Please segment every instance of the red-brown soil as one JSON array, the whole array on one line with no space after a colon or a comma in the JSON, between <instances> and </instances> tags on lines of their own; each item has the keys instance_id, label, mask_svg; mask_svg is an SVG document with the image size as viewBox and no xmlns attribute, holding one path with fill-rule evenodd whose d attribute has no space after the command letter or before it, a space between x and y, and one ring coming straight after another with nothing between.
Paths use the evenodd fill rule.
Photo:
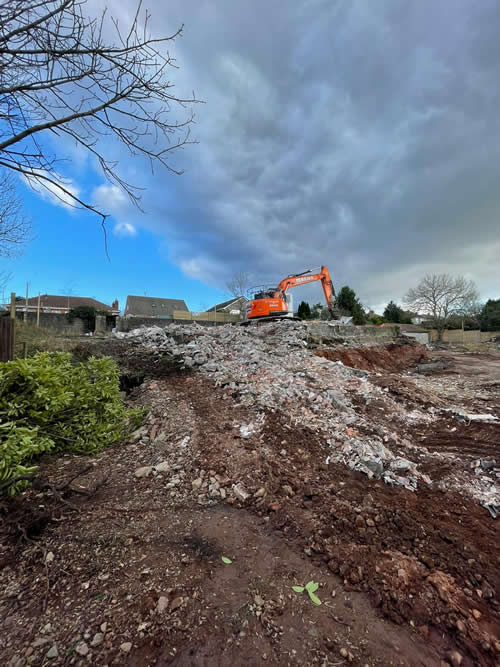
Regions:
<instances>
[{"instance_id":1,"label":"red-brown soil","mask_svg":"<svg viewBox=\"0 0 500 667\"><path fill-rule=\"evenodd\" d=\"M315 355L334 361L340 361L347 366L373 371L383 370L388 371L397 371L414 367L422 361L427 359L427 349L422 345L403 339L402 341L384 346L373 346L362 348L333 348L319 349L315 351Z\"/></svg>"},{"instance_id":2,"label":"red-brown soil","mask_svg":"<svg viewBox=\"0 0 500 667\"><path fill-rule=\"evenodd\" d=\"M476 501L453 492L423 487L415 493L371 480L340 465L325 465L327 451L317 435L269 412L261 431L243 439L238 427L252 418L229 391L216 388L200 376L169 376L133 390L132 400L152 407L142 434L93 458L79 457L47 458L40 467L53 489L31 489L22 497L3 502L0 512L0 663L16 665L264 665L439 665L461 660L461 666L497 665L500 658L500 609L497 592L500 581L499 525ZM458 425L450 419L433 428L415 430L414 442L436 450L462 446L469 456L498 448L498 425ZM320 607L290 588L313 579L319 583ZM139 467L168 461L170 470L139 479L133 474ZM191 482L203 479L216 480L227 497L213 496ZM399 398L410 405L423 395L406 379ZM244 503L234 498L232 484L242 484L251 495ZM91 464L92 468L59 494L54 491ZM397 376L384 375L387 388L396 396ZM430 383L422 403L436 400ZM56 645L57 658L46 655ZM377 410L374 403L359 410ZM233 561L225 566L221 556Z\"/></svg>"}]
</instances>

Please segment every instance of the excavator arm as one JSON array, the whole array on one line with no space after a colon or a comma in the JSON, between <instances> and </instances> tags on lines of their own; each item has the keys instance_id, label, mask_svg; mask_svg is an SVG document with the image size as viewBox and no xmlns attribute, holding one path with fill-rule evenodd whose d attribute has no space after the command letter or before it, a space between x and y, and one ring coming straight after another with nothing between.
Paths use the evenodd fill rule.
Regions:
<instances>
[{"instance_id":1,"label":"excavator arm","mask_svg":"<svg viewBox=\"0 0 500 667\"><path fill-rule=\"evenodd\" d=\"M319 273L312 273L306 272L299 274L289 276L281 281L276 290L274 297L282 299L287 291L294 287L317 281L321 281L327 307L332 315L335 316L335 293L332 281L328 269L323 265Z\"/></svg>"}]
</instances>

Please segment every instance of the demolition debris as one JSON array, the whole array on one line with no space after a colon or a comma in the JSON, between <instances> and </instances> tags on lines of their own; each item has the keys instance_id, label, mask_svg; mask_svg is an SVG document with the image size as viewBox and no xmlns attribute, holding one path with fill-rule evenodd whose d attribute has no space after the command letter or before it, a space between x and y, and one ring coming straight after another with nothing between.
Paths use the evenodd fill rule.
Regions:
<instances>
[{"instance_id":1,"label":"demolition debris","mask_svg":"<svg viewBox=\"0 0 500 667\"><path fill-rule=\"evenodd\" d=\"M450 455L429 452L412 442L411 432L416 425L429 426L443 414L438 398L433 405L407 407L393 392L370 381L373 375L368 371L345 366L341 361L331 361L315 354L307 345L311 335L306 325L299 322L275 322L249 328L226 326L210 328L197 325L140 328L127 333L116 333L118 338L149 349L156 354L172 356L185 369L193 369L208 377L218 386L227 389L238 404L252 410L254 417L252 423L239 425L240 436L244 438L261 431L268 413L278 412L286 416L291 424L305 426L325 441L325 463L341 463L372 478L380 479L390 485L403 487L415 492L420 484L432 485L432 478L420 470L422 455L443 459ZM453 475L449 481L450 486L470 494L495 516L500 504L495 471L479 475ZM461 418L473 421L496 422L495 415L471 415L458 407L451 411ZM360 403L374 408L368 412L359 410ZM439 484L446 487L447 479L442 479Z\"/></svg>"}]
</instances>

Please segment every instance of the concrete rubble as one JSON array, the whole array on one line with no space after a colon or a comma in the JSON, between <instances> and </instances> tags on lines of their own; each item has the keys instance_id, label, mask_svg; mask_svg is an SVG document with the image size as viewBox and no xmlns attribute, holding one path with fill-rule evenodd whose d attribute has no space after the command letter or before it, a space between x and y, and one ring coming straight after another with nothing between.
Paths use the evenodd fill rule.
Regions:
<instances>
[{"instance_id":1,"label":"concrete rubble","mask_svg":"<svg viewBox=\"0 0 500 667\"><path fill-rule=\"evenodd\" d=\"M428 425L438 418L441 410L433 407L409 409L384 389L368 381L369 371L349 367L315 355L307 345L311 338L308 327L304 323L287 321L247 327L224 326L204 327L197 324L142 328L114 335L136 345L142 345L158 354L172 356L184 368L193 369L211 379L216 385L230 389L239 404L251 409L255 416L253 422L238 425L240 437L246 438L261 431L268 412L278 411L286 415L293 424L305 426L322 437L328 446L326 463L341 463L372 478L380 479L389 484L415 491L419 484L431 484L431 479L420 471L418 462L407 458L409 451L414 455L417 447L381 421L375 424L356 409L356 402L383 404L382 410L391 415L391 425L401 424L401 434L411 424ZM468 490L488 509L500 505L499 490L489 477L475 479ZM477 415L476 419L487 421L485 415ZM474 420L474 415L462 414L469 420ZM494 422L495 416L487 415Z\"/></svg>"}]
</instances>

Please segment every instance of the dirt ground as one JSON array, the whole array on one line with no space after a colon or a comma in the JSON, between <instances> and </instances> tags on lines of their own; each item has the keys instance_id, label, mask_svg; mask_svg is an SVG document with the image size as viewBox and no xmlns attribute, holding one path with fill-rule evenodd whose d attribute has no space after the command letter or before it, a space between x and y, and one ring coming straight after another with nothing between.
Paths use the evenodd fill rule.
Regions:
<instances>
[{"instance_id":1,"label":"dirt ground","mask_svg":"<svg viewBox=\"0 0 500 667\"><path fill-rule=\"evenodd\" d=\"M500 665L500 605L497 592L500 581L499 523L471 496L438 483L467 469L476 458L499 458L500 424L462 422L445 409L458 406L498 415L500 404L500 357L439 351L430 356L450 356L451 368L426 378L410 372L418 360L394 347L383 362L371 362L369 382L376 383L402 403L444 409L434 424L410 427L391 445L403 455L410 440L413 458L438 482L414 492L392 487L336 464L327 465L324 442L302 425L292 425L283 413L268 412L261 430L243 437L239 427L252 419L234 391L213 386L209 380L196 373L174 373L164 365L142 367L148 379L132 390L128 400L150 408L145 424L129 440L94 457L45 458L41 465L42 481L20 497L4 502L0 508L0 663L8 665L265 665L463 665ZM373 401L356 405L360 415L391 424L394 417ZM318 581L319 606L291 587ZM341 361L366 368L366 351L350 352Z\"/></svg>"}]
</instances>

